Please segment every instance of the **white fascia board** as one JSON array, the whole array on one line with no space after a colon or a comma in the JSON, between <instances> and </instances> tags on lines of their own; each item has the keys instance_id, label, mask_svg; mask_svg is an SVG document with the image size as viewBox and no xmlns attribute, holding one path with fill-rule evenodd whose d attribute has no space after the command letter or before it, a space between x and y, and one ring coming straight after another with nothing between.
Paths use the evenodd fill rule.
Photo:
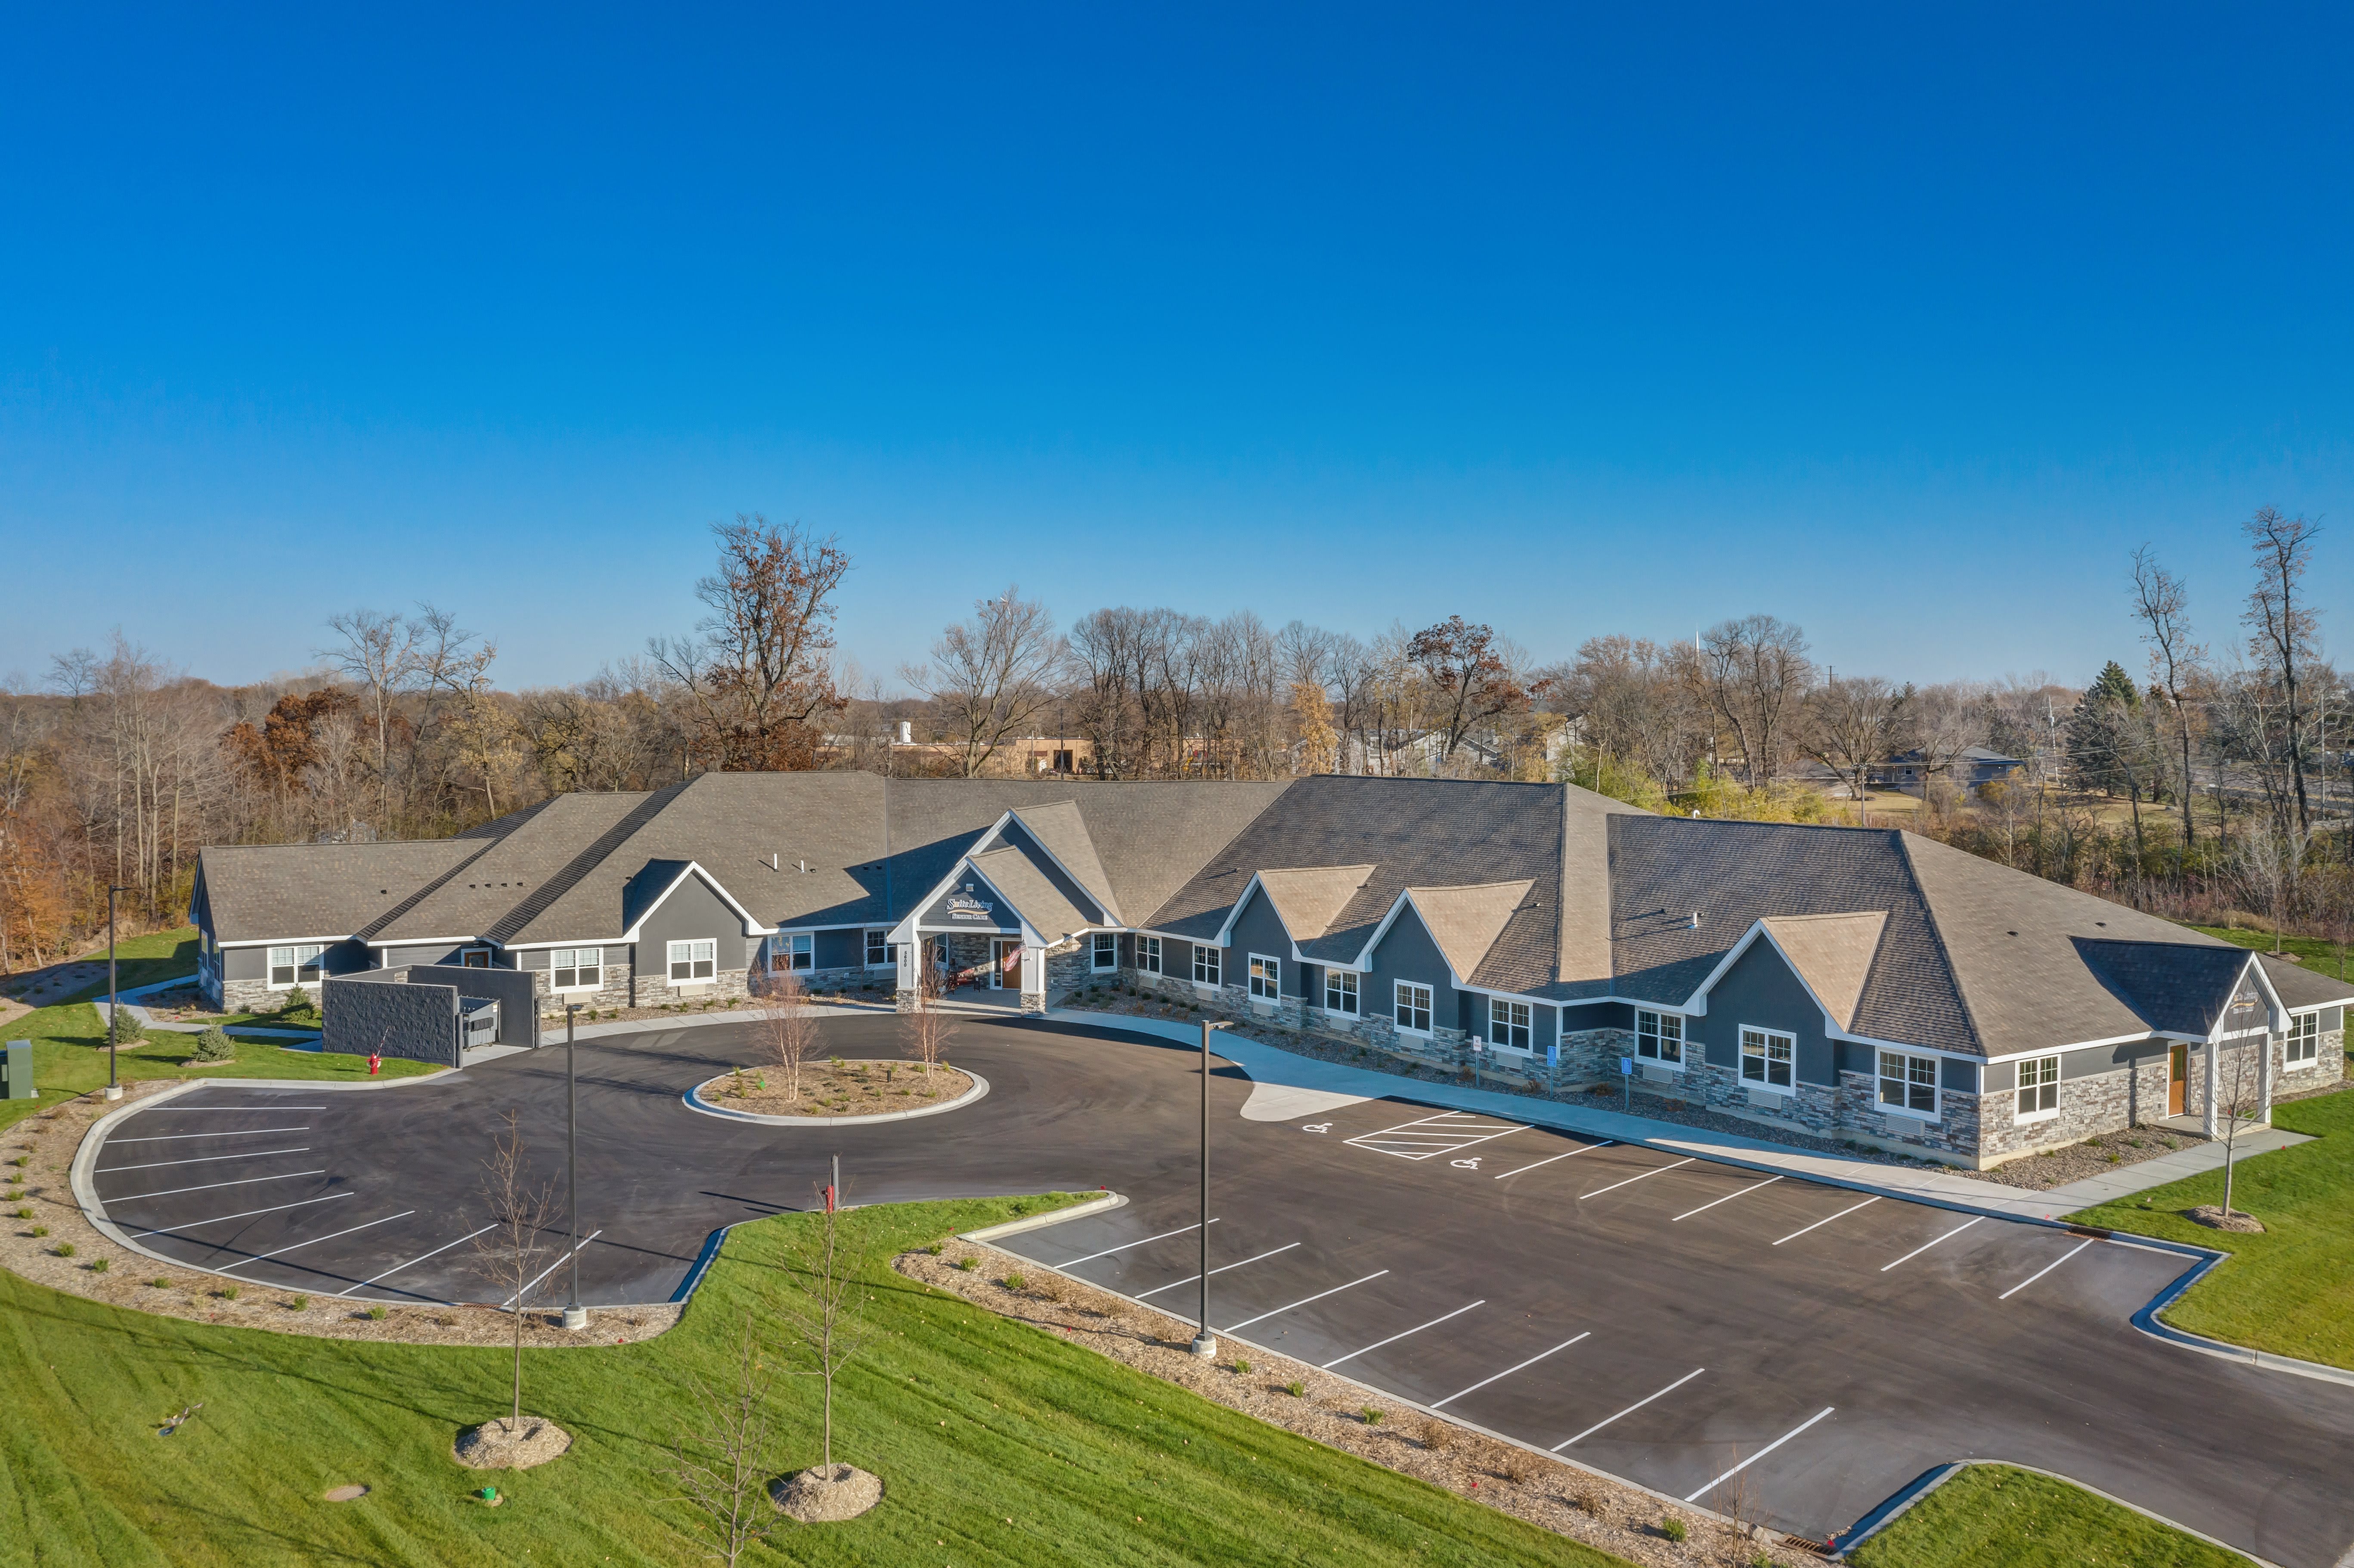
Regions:
<instances>
[{"instance_id":1,"label":"white fascia board","mask_svg":"<svg viewBox=\"0 0 2354 1568\"><path fill-rule=\"evenodd\" d=\"M1006 907L1014 909L1024 947L1046 948L1044 938L1013 904L986 875L971 866L970 854L960 859L947 878L921 900L899 926L893 927L888 941L912 941L918 934L954 934L960 931L970 931L969 927L923 927L919 921L920 912L951 889L960 875L969 875L981 883ZM1003 937L1002 931L972 932L969 934Z\"/></svg>"},{"instance_id":2,"label":"white fascia board","mask_svg":"<svg viewBox=\"0 0 2354 1568\"><path fill-rule=\"evenodd\" d=\"M563 948L625 946L632 944L627 936L584 936L565 938L527 943L494 944L508 951L543 950Z\"/></svg>"},{"instance_id":3,"label":"white fascia board","mask_svg":"<svg viewBox=\"0 0 2354 1568\"><path fill-rule=\"evenodd\" d=\"M738 916L743 924L745 937L774 935L774 928L764 925L737 901L718 879L691 859L671 883L649 904L634 924L624 932L620 941L633 945L640 939L644 923L689 877L699 876Z\"/></svg>"},{"instance_id":4,"label":"white fascia board","mask_svg":"<svg viewBox=\"0 0 2354 1568\"><path fill-rule=\"evenodd\" d=\"M302 935L228 940L215 939L215 947L221 948L236 948L291 945L308 943L333 943L354 939L351 933L340 936Z\"/></svg>"},{"instance_id":5,"label":"white fascia board","mask_svg":"<svg viewBox=\"0 0 2354 1568\"><path fill-rule=\"evenodd\" d=\"M1362 948L1354 960L1344 966L1363 973L1371 973L1370 958L1400 914L1413 903L1411 889L1403 889ZM1459 989L1463 986L1443 949L1439 949L1443 962L1447 965L1451 984ZM1428 931L1427 916L1414 905L1417 917ZM1438 947L1434 938L1433 948Z\"/></svg>"},{"instance_id":6,"label":"white fascia board","mask_svg":"<svg viewBox=\"0 0 2354 1568\"><path fill-rule=\"evenodd\" d=\"M1766 930L1762 918L1755 921L1680 1007L1673 1009L1689 1016L1705 1016L1708 996L1715 983L1730 969Z\"/></svg>"},{"instance_id":7,"label":"white fascia board","mask_svg":"<svg viewBox=\"0 0 2354 1568\"><path fill-rule=\"evenodd\" d=\"M2287 1012L2254 952L2250 950L2239 972L2231 983L2225 1005L2202 1044L2218 1044L2226 1038L2236 1039L2262 1032L2279 1032L2284 1026ZM2229 1016L2229 996L2236 994L2243 979L2253 973L2260 987L2260 994L2269 1000L2266 1022L2263 1029L2225 1032L2224 1025Z\"/></svg>"},{"instance_id":8,"label":"white fascia board","mask_svg":"<svg viewBox=\"0 0 2354 1568\"><path fill-rule=\"evenodd\" d=\"M365 944L373 948L384 948L438 945L450 943L504 947L487 938L472 935L456 936L414 937L392 938L372 938Z\"/></svg>"},{"instance_id":9,"label":"white fascia board","mask_svg":"<svg viewBox=\"0 0 2354 1568\"><path fill-rule=\"evenodd\" d=\"M1224 948L1230 947L1233 928L1249 897L1261 887L1260 873L1255 871L1243 891L1233 902L1221 927L1213 940L1214 945ZM1278 926L1284 929L1287 939L1291 941L1294 957L1298 959L1298 948L1278 911L1274 911Z\"/></svg>"}]
</instances>

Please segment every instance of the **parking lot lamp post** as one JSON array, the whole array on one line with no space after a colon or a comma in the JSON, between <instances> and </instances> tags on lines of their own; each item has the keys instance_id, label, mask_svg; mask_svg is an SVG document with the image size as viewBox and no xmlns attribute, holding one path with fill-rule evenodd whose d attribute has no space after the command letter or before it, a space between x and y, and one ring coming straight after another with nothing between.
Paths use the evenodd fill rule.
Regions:
<instances>
[{"instance_id":1,"label":"parking lot lamp post","mask_svg":"<svg viewBox=\"0 0 2354 1568\"><path fill-rule=\"evenodd\" d=\"M579 1241L577 1170L577 1084L575 1069L576 1021L581 1003L567 1003L567 1208L570 1218L571 1240L568 1299L561 1319L565 1330L576 1330L587 1328L588 1315L579 1297L578 1272Z\"/></svg>"},{"instance_id":2,"label":"parking lot lamp post","mask_svg":"<svg viewBox=\"0 0 2354 1568\"><path fill-rule=\"evenodd\" d=\"M1214 1031L1228 1027L1224 1022L1204 1018L1201 1028L1201 1181L1199 1235L1199 1297L1196 1336L1191 1349L1195 1357L1205 1359L1214 1358L1217 1347L1208 1325L1208 1258L1207 1228L1209 1222L1209 1088L1211 1071L1211 1038Z\"/></svg>"},{"instance_id":3,"label":"parking lot lamp post","mask_svg":"<svg viewBox=\"0 0 2354 1568\"><path fill-rule=\"evenodd\" d=\"M116 895L130 888L110 885L108 889L109 909L109 1081L104 1092L104 1098L109 1101L120 1099L123 1094L117 1076L116 1050L121 1033L119 997L117 993L116 934Z\"/></svg>"}]
</instances>

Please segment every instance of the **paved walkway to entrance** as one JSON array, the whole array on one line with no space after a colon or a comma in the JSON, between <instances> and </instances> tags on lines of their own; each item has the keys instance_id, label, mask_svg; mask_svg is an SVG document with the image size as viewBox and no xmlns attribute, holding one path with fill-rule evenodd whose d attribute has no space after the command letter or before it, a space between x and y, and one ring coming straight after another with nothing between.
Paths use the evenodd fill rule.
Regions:
<instances>
[{"instance_id":1,"label":"paved walkway to entrance","mask_svg":"<svg viewBox=\"0 0 2354 1568\"><path fill-rule=\"evenodd\" d=\"M2079 1209L2222 1165L2222 1144L2202 1144L2057 1189L2038 1192L1963 1176L1935 1166L1903 1166L1816 1153L1776 1143L1570 1103L1420 1080L1301 1056L1221 1031L1213 1050L1246 1070L1259 1086L1245 1114L1256 1119L1284 1119L1356 1100L1393 1097L1794 1175L1837 1185L2007 1218L2059 1221ZM1153 1034L1186 1044L1199 1044L1200 1025L1071 1009L1056 1009L1044 1015L1050 1020ZM2238 1158L2306 1140L2303 1136L2267 1127L2240 1137Z\"/></svg>"}]
</instances>

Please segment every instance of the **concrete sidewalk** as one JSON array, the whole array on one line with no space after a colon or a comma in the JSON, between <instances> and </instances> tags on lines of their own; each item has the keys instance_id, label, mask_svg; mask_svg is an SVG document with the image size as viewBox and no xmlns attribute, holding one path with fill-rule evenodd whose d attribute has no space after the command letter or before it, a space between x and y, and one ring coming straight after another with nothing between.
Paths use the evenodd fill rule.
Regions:
<instances>
[{"instance_id":1,"label":"concrete sidewalk","mask_svg":"<svg viewBox=\"0 0 2354 1568\"><path fill-rule=\"evenodd\" d=\"M2223 1168L2227 1151L2223 1142L2214 1139L2050 1190L2043 1196L2067 1205L2070 1211L2097 1205L2189 1177ZM2235 1162L2255 1155L2311 1141L2308 1136L2269 1126L2253 1126L2239 1133L2232 1157Z\"/></svg>"},{"instance_id":2,"label":"concrete sidewalk","mask_svg":"<svg viewBox=\"0 0 2354 1568\"><path fill-rule=\"evenodd\" d=\"M2098 1199L2062 1195L2066 1190L2040 1192L1963 1176L1944 1168L1901 1166L1810 1152L1770 1141L1696 1128L1599 1107L1425 1081L1300 1056L1221 1031L1212 1049L1241 1067L1259 1085L1244 1114L1252 1119L1282 1119L1358 1100L1395 1097L1725 1162L1995 1217L2054 1222ZM1147 1033L1190 1044L1200 1042L1199 1025L1059 1008L1045 1015L1049 1020ZM2152 1160L2099 1180L2115 1181L2163 1161ZM2175 1180L2175 1172L2155 1175L2147 1186ZM2205 1152L2180 1150L2170 1160Z\"/></svg>"}]
</instances>

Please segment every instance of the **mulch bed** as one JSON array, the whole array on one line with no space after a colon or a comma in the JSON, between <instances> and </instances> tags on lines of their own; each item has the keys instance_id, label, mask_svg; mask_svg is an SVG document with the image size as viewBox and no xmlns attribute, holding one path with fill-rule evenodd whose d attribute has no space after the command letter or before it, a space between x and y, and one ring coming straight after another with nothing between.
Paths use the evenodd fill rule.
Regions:
<instances>
[{"instance_id":1,"label":"mulch bed","mask_svg":"<svg viewBox=\"0 0 2354 1568\"><path fill-rule=\"evenodd\" d=\"M336 1339L441 1345L506 1346L513 1342L514 1319L486 1305L387 1307L382 1319L370 1319L363 1303L247 1283L165 1264L115 1244L88 1222L73 1195L69 1176L70 1160L91 1123L111 1107L96 1093L58 1105L0 1131L0 1160L28 1159L27 1166L0 1165L0 1171L26 1179L0 1186L0 1266L45 1287L113 1306L196 1321ZM684 1307L666 1305L592 1309L587 1330L565 1331L558 1313L529 1311L524 1315L524 1343L538 1349L626 1344L652 1338L676 1323ZM169 1080L126 1084L126 1103L172 1087ZM13 1218L19 1206L31 1210L29 1220Z\"/></svg>"},{"instance_id":2,"label":"mulch bed","mask_svg":"<svg viewBox=\"0 0 2354 1568\"><path fill-rule=\"evenodd\" d=\"M1422 1413L1381 1393L1301 1362L1225 1340L1214 1362L1192 1355L1193 1326L991 1247L955 1241L937 1255L913 1251L895 1259L898 1272L1262 1421L1434 1485L1649 1568L1687 1568L1695 1563L1819 1563L1821 1559L1774 1537L1763 1542L1729 1521L1670 1503L1612 1477L1505 1442L1461 1424ZM1659 1531L1670 1516L1682 1519L1691 1538L1680 1546ZM1742 1511L1738 1488L1728 1487L1715 1502L1728 1515ZM1005 1284L1016 1273L1025 1281L1018 1291ZM954 1266L966 1258L977 1266L969 1273Z\"/></svg>"},{"instance_id":3,"label":"mulch bed","mask_svg":"<svg viewBox=\"0 0 2354 1568\"><path fill-rule=\"evenodd\" d=\"M928 1077L920 1064L905 1060L827 1060L803 1065L797 1096L788 1096L784 1074L771 1065L714 1077L699 1086L702 1098L725 1107L764 1115L804 1117L847 1117L913 1110L955 1099L973 1087L971 1075L943 1063L935 1066Z\"/></svg>"}]
</instances>

